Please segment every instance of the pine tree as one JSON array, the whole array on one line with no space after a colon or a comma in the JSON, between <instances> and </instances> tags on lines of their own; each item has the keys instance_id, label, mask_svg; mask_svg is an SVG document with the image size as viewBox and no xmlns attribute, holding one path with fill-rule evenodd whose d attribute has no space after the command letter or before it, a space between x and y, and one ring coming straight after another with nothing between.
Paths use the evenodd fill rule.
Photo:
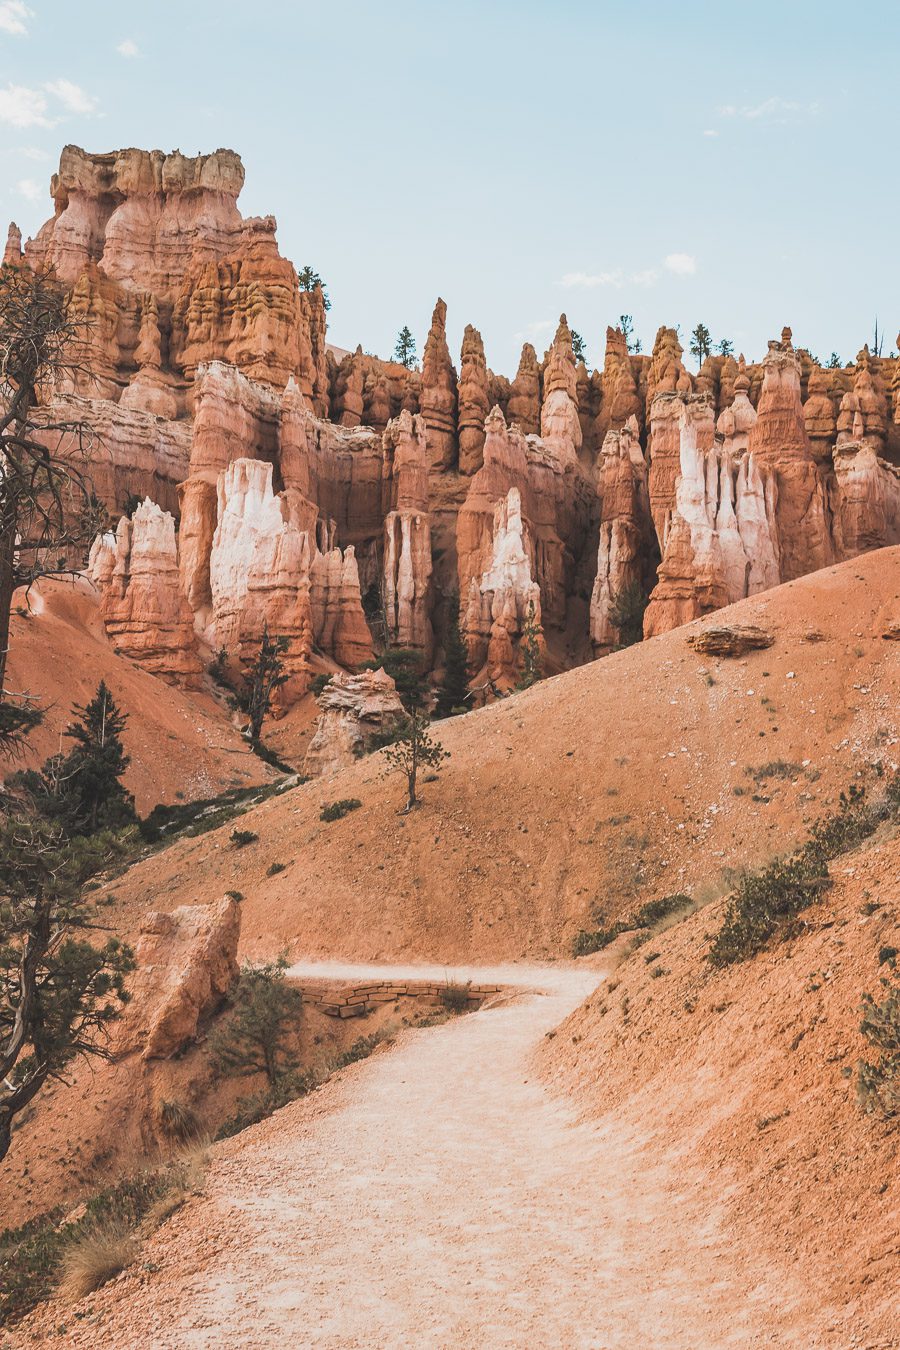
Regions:
<instances>
[{"instance_id":1,"label":"pine tree","mask_svg":"<svg viewBox=\"0 0 900 1350\"><path fill-rule=\"evenodd\" d=\"M437 694L436 715L445 718L464 708L469 692L468 685L468 654L459 623L459 596L453 596L450 620L444 644L444 672Z\"/></svg>"},{"instance_id":2,"label":"pine tree","mask_svg":"<svg viewBox=\"0 0 900 1350\"><path fill-rule=\"evenodd\" d=\"M264 624L262 637L258 654L249 672L247 682L247 711L249 718L248 734L252 742L259 742L264 721L269 712L273 693L279 687L285 683L288 677L284 670L282 657L288 648L288 640L284 637L270 637L267 624Z\"/></svg>"},{"instance_id":3,"label":"pine tree","mask_svg":"<svg viewBox=\"0 0 900 1350\"><path fill-rule=\"evenodd\" d=\"M700 365L710 355L712 348L712 342L711 335L706 325L701 322L697 324L691 335L690 351Z\"/></svg>"},{"instance_id":4,"label":"pine tree","mask_svg":"<svg viewBox=\"0 0 900 1350\"><path fill-rule=\"evenodd\" d=\"M734 352L734 345L732 341L728 339L721 339L717 345L716 349L719 355L726 357L733 356Z\"/></svg>"},{"instance_id":5,"label":"pine tree","mask_svg":"<svg viewBox=\"0 0 900 1350\"><path fill-rule=\"evenodd\" d=\"M366 663L360 668L373 670L382 669L393 679L399 698L409 713L423 708L429 691L429 685L423 671L423 653L417 649L401 647L388 647L375 659Z\"/></svg>"},{"instance_id":6,"label":"pine tree","mask_svg":"<svg viewBox=\"0 0 900 1350\"><path fill-rule=\"evenodd\" d=\"M298 280L300 289L306 292L313 292L318 286L322 291L325 311L330 311L331 303L325 285L320 275L311 266L307 265L298 273Z\"/></svg>"},{"instance_id":7,"label":"pine tree","mask_svg":"<svg viewBox=\"0 0 900 1350\"><path fill-rule=\"evenodd\" d=\"M515 688L519 691L529 688L541 679L543 671L540 640L542 635L542 628L536 616L536 608L533 600L529 600L520 645L522 664L522 672Z\"/></svg>"},{"instance_id":8,"label":"pine tree","mask_svg":"<svg viewBox=\"0 0 900 1350\"><path fill-rule=\"evenodd\" d=\"M135 818L133 798L120 781L130 763L121 738L128 719L118 708L105 682L101 681L93 699L84 707L74 706L72 712L79 720L70 724L64 735L76 744L67 755L56 756L47 761L41 775L47 797L57 805L45 813L57 818L69 834L94 834L99 828L121 826Z\"/></svg>"},{"instance_id":9,"label":"pine tree","mask_svg":"<svg viewBox=\"0 0 900 1350\"><path fill-rule=\"evenodd\" d=\"M407 801L403 812L408 812L420 803L417 794L417 774L423 768L439 769L443 760L450 756L441 744L430 736L428 717L420 711L414 710L399 728L395 742L383 751L389 772L395 770L402 772L407 778Z\"/></svg>"},{"instance_id":10,"label":"pine tree","mask_svg":"<svg viewBox=\"0 0 900 1350\"><path fill-rule=\"evenodd\" d=\"M623 314L619 316L618 327L625 337L626 347L630 353L637 353L641 351L641 344L640 339L635 338L633 332L633 320L631 314Z\"/></svg>"},{"instance_id":11,"label":"pine tree","mask_svg":"<svg viewBox=\"0 0 900 1350\"><path fill-rule=\"evenodd\" d=\"M297 1061L285 1043L292 1030L298 1025L302 1008L302 992L286 981L287 959L282 956L273 962L258 966L247 964L243 967L232 997L234 1011L212 1035L210 1046L212 1063L220 1071L249 1075L259 1072L265 1073L271 1086L275 1086L279 1079L297 1067Z\"/></svg>"},{"instance_id":12,"label":"pine tree","mask_svg":"<svg viewBox=\"0 0 900 1350\"><path fill-rule=\"evenodd\" d=\"M59 827L45 820L14 813L0 818L0 894L3 898L0 931L0 1161L10 1148L14 1119L33 1101L49 1076L60 1080L66 1065L78 1054L108 1057L103 1033L128 999L124 976L135 967L131 951L114 938L101 945L78 936L93 927L80 893L85 880L117 856L108 836L101 835L74 846Z\"/></svg>"},{"instance_id":13,"label":"pine tree","mask_svg":"<svg viewBox=\"0 0 900 1350\"><path fill-rule=\"evenodd\" d=\"M585 343L583 337L574 329L570 329L573 354L576 362L582 362L587 363Z\"/></svg>"},{"instance_id":14,"label":"pine tree","mask_svg":"<svg viewBox=\"0 0 900 1350\"><path fill-rule=\"evenodd\" d=\"M398 335L394 351L393 360L411 370L416 360L416 343L408 326L404 325Z\"/></svg>"},{"instance_id":15,"label":"pine tree","mask_svg":"<svg viewBox=\"0 0 900 1350\"><path fill-rule=\"evenodd\" d=\"M833 351L827 364L827 369L840 369L842 364L839 354Z\"/></svg>"}]
</instances>

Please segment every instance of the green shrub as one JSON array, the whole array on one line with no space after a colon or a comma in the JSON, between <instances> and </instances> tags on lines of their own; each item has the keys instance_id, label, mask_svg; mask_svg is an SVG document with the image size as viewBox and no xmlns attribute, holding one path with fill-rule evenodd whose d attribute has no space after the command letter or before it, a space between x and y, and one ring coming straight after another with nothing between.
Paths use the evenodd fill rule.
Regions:
<instances>
[{"instance_id":1,"label":"green shrub","mask_svg":"<svg viewBox=\"0 0 900 1350\"><path fill-rule=\"evenodd\" d=\"M861 1106L868 1113L877 1113L887 1120L900 1116L900 984L883 978L881 983L887 994L880 1003L867 993L863 997L861 1008L863 1015L860 1031L872 1047L880 1053L875 1063L863 1060L858 1062L857 1094Z\"/></svg>"},{"instance_id":2,"label":"green shrub","mask_svg":"<svg viewBox=\"0 0 900 1350\"><path fill-rule=\"evenodd\" d=\"M272 863L271 863L267 870L266 875L268 877L274 876L286 870L286 864L277 861Z\"/></svg>"},{"instance_id":3,"label":"green shrub","mask_svg":"<svg viewBox=\"0 0 900 1350\"><path fill-rule=\"evenodd\" d=\"M779 928L784 927L804 909L818 900L831 883L826 862L801 854L788 860L777 860L764 869L742 876L727 907L723 925L710 950L709 959L714 966L721 967L736 961L747 959L759 951Z\"/></svg>"},{"instance_id":4,"label":"green shrub","mask_svg":"<svg viewBox=\"0 0 900 1350\"><path fill-rule=\"evenodd\" d=\"M900 816L900 779L899 775L888 786L881 800L873 805L867 801L864 787L854 786L841 795L838 811L813 825L806 845L788 859L777 860L761 870L741 876L727 907L723 925L709 953L711 963L719 967L754 956L776 935L790 932L798 915L818 900L831 884L828 862L841 854L852 850L873 834L883 822Z\"/></svg>"},{"instance_id":5,"label":"green shrub","mask_svg":"<svg viewBox=\"0 0 900 1350\"><path fill-rule=\"evenodd\" d=\"M237 849L241 849L259 840L258 834L251 830L234 828L229 836L231 844Z\"/></svg>"},{"instance_id":6,"label":"green shrub","mask_svg":"<svg viewBox=\"0 0 900 1350\"><path fill-rule=\"evenodd\" d=\"M270 1087L263 1092L241 1099L235 1113L221 1125L216 1135L217 1140L226 1139L267 1118L283 1106L308 1094L323 1081L323 1077L312 1070L301 1071L293 1070L280 1075Z\"/></svg>"},{"instance_id":7,"label":"green shrub","mask_svg":"<svg viewBox=\"0 0 900 1350\"><path fill-rule=\"evenodd\" d=\"M439 993L439 999L443 1007L450 1013L459 1014L465 1011L468 1007L471 985L471 981L464 983L448 980L441 987Z\"/></svg>"},{"instance_id":8,"label":"green shrub","mask_svg":"<svg viewBox=\"0 0 900 1350\"><path fill-rule=\"evenodd\" d=\"M312 694L317 697L323 692L326 686L330 683L332 676L330 673L321 673L313 677L309 687Z\"/></svg>"},{"instance_id":9,"label":"green shrub","mask_svg":"<svg viewBox=\"0 0 900 1350\"><path fill-rule=\"evenodd\" d=\"M323 805L320 812L320 819L327 822L331 822L339 819L362 806L361 800L353 798L354 799L342 799Z\"/></svg>"},{"instance_id":10,"label":"green shrub","mask_svg":"<svg viewBox=\"0 0 900 1350\"><path fill-rule=\"evenodd\" d=\"M574 942L573 953L576 957L589 954L604 949L624 932L649 929L672 914L692 907L693 902L690 896L684 893L676 893L647 902L628 918L614 922L611 926L591 931L580 930Z\"/></svg>"}]
</instances>

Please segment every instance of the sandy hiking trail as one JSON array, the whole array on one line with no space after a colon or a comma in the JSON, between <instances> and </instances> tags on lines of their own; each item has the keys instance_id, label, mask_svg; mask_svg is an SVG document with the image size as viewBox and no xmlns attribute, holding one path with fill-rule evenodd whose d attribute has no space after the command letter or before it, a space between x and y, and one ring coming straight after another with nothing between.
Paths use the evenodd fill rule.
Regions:
<instances>
[{"instance_id":1,"label":"sandy hiking trail","mask_svg":"<svg viewBox=\"0 0 900 1350\"><path fill-rule=\"evenodd\" d=\"M811 1346L809 1330L796 1342L790 1334L791 1305L805 1294L756 1255L734 1251L721 1220L721 1203L681 1142L679 1155L661 1153L651 1125L579 1122L567 1101L550 1094L529 1065L535 1046L601 982L598 972L562 965L477 968L348 966L332 963L292 967L297 976L484 979L531 990L433 1028L410 1033L253 1130L215 1149L203 1197L175 1216L144 1251L151 1273L128 1272L95 1299L95 1317L68 1323L67 1345L197 1347L310 1345L332 1347L591 1347L600 1350L716 1350L720 1347Z\"/></svg>"}]
</instances>

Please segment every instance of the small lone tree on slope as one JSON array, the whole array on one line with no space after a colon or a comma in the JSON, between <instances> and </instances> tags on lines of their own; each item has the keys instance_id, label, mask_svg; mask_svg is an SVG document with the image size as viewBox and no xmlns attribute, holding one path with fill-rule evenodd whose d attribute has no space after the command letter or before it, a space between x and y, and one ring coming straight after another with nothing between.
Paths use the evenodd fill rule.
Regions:
<instances>
[{"instance_id":1,"label":"small lone tree on slope","mask_svg":"<svg viewBox=\"0 0 900 1350\"><path fill-rule=\"evenodd\" d=\"M408 326L404 325L397 337L394 353L394 360L408 369L412 368L416 359L416 343Z\"/></svg>"},{"instance_id":2,"label":"small lone tree on slope","mask_svg":"<svg viewBox=\"0 0 900 1350\"><path fill-rule=\"evenodd\" d=\"M427 768L438 770L449 754L438 741L431 736L428 719L420 710L414 710L399 728L396 741L383 752L389 769L402 772L407 779L407 798L404 813L409 812L420 802L417 793L417 776L420 769Z\"/></svg>"},{"instance_id":3,"label":"small lone tree on slope","mask_svg":"<svg viewBox=\"0 0 900 1350\"><path fill-rule=\"evenodd\" d=\"M212 1063L221 1071L250 1075L257 1072L265 1073L270 1086L275 1086L279 1079L298 1066L285 1041L298 1022L302 1009L302 992L286 981L287 959L282 955L276 961L257 966L244 964L232 996L234 1011L216 1031L211 1039Z\"/></svg>"},{"instance_id":4,"label":"small lone tree on slope","mask_svg":"<svg viewBox=\"0 0 900 1350\"><path fill-rule=\"evenodd\" d=\"M249 719L248 731L251 741L259 741L263 723L270 710L271 700L275 690L286 682L288 676L284 669L282 658L288 647L288 640L283 637L270 637L267 624L264 624L262 637L258 654L248 674L247 711Z\"/></svg>"},{"instance_id":5,"label":"small lone tree on slope","mask_svg":"<svg viewBox=\"0 0 900 1350\"><path fill-rule=\"evenodd\" d=\"M586 364L587 361L585 343L583 337L577 330L570 329L573 354L576 362L582 362Z\"/></svg>"}]
</instances>

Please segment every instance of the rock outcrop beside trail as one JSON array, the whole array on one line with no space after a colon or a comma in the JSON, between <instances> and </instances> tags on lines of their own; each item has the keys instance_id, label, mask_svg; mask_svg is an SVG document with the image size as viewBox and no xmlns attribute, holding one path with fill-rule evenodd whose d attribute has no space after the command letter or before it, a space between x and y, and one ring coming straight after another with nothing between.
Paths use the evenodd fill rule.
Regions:
<instances>
[{"instance_id":1,"label":"rock outcrop beside trail","mask_svg":"<svg viewBox=\"0 0 900 1350\"><path fill-rule=\"evenodd\" d=\"M476 696L514 681L522 659L523 605L540 616L548 672L578 664L620 643L623 596L651 636L761 590L900 538L900 362L863 350L848 367L823 369L783 331L759 364L717 353L689 372L677 330L662 326L648 355L635 351L623 330L609 328L602 367L592 371L576 359L565 315L543 360L526 343L513 381L490 370L479 330L466 325L457 370L447 339L447 306L436 301L419 371L363 352L329 349L322 289L303 290L293 265L279 253L273 217L243 218L237 204L245 171L230 149L196 157L132 150L95 155L67 146L52 184L56 212L31 241L11 226L4 256L11 266L53 267L70 289L72 314L88 322L85 360L56 390L47 412L85 419L96 431L91 470L113 526L129 498L147 497L175 519L181 600L173 594L170 541L154 606L147 569L122 569L104 604L114 642L156 673L183 680L196 675L196 649L230 646L245 661L266 624L290 640L290 681L278 695L284 707L302 695L319 655L352 669L385 639L420 650L426 668L440 669L448 615L459 605ZM241 514L255 497L240 485L270 472L265 529ZM500 577L497 562L511 557L512 541L524 560Z\"/></svg>"}]
</instances>

